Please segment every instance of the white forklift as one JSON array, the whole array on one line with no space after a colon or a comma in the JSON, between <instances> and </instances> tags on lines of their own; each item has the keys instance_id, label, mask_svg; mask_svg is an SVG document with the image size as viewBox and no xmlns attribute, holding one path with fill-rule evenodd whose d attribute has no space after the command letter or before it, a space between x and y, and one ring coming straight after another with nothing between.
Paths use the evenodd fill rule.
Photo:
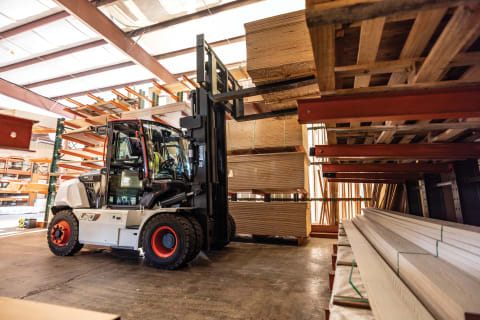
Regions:
<instances>
[{"instance_id":1,"label":"white forklift","mask_svg":"<svg viewBox=\"0 0 480 320\"><path fill-rule=\"evenodd\" d=\"M85 243L134 250L142 249L147 262L159 268L175 269L185 265L203 249L220 248L228 244L235 234L235 223L228 211L227 166L225 123L225 111L235 119L241 121L281 116L283 112L272 112L244 116L243 97L296 87L298 83L287 83L265 88L258 87L243 90L205 41L202 34L197 39L197 81L201 86L191 93L192 103L192 116L180 119L181 130L152 121L134 119L109 121L106 125L93 128L98 134L106 136L105 167L98 171L83 175L60 185L51 210L53 214L47 233L49 247L54 254L61 256L74 255ZM293 114L296 110L285 110L285 114ZM306 85L316 79L304 79Z\"/></svg>"}]
</instances>

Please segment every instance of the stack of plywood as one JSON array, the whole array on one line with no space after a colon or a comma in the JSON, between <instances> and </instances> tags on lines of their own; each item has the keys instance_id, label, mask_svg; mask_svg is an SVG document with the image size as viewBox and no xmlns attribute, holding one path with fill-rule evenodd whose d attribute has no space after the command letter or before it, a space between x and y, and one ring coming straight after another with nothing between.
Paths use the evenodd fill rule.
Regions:
<instances>
[{"instance_id":1,"label":"stack of plywood","mask_svg":"<svg viewBox=\"0 0 480 320\"><path fill-rule=\"evenodd\" d=\"M306 151L307 143L307 131L306 127L299 124L297 119L292 117L279 120L277 119L264 119L245 122L227 121L226 131L227 137L227 150L230 152L241 152L250 149L263 149L267 150L273 148L283 148L298 147L302 146Z\"/></svg>"},{"instance_id":2,"label":"stack of plywood","mask_svg":"<svg viewBox=\"0 0 480 320\"><path fill-rule=\"evenodd\" d=\"M259 190L272 193L277 192L296 192L305 193L308 188L308 173L305 169L308 164L308 158L305 152L281 152L279 153L232 155L228 157L228 162L229 192L237 192Z\"/></svg>"},{"instance_id":3,"label":"stack of plywood","mask_svg":"<svg viewBox=\"0 0 480 320\"><path fill-rule=\"evenodd\" d=\"M315 71L314 57L304 10L302 10L251 22L245 24L247 53L247 71L255 84L258 85L313 75ZM318 84L313 84L281 92L266 94L262 96L265 103L265 111L269 111L297 107L296 99L300 98L315 97L319 95Z\"/></svg>"},{"instance_id":4,"label":"stack of plywood","mask_svg":"<svg viewBox=\"0 0 480 320\"><path fill-rule=\"evenodd\" d=\"M298 124L296 118L289 119L269 119L246 122L227 121L227 147L229 151L228 162L228 188L230 193L249 192L271 194L272 200L279 194L284 194L280 197L288 197L292 193L308 193L308 157L304 150L307 143L306 127ZM285 202L231 201L229 210L237 223L237 233L276 236L291 236L299 238L307 237L311 232L309 206L308 202Z\"/></svg>"},{"instance_id":5,"label":"stack of plywood","mask_svg":"<svg viewBox=\"0 0 480 320\"><path fill-rule=\"evenodd\" d=\"M229 209L235 220L238 234L253 234L262 235L281 236L308 237L311 229L311 225L309 211L309 204L304 202L260 202L234 201L229 203Z\"/></svg>"},{"instance_id":6,"label":"stack of plywood","mask_svg":"<svg viewBox=\"0 0 480 320\"><path fill-rule=\"evenodd\" d=\"M255 21L245 24L247 52L247 71L256 84L291 78L304 76L313 74L315 70L314 58L304 10L293 12Z\"/></svg>"}]
</instances>

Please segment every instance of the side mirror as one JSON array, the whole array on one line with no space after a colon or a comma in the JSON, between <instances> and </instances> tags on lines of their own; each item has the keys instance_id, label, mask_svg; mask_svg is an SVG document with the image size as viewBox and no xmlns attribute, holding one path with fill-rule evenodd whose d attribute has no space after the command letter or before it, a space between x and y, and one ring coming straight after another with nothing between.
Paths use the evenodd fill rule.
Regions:
<instances>
[{"instance_id":1,"label":"side mirror","mask_svg":"<svg viewBox=\"0 0 480 320\"><path fill-rule=\"evenodd\" d=\"M99 135L106 135L107 131L107 126L105 125L100 126L94 127L94 131Z\"/></svg>"}]
</instances>

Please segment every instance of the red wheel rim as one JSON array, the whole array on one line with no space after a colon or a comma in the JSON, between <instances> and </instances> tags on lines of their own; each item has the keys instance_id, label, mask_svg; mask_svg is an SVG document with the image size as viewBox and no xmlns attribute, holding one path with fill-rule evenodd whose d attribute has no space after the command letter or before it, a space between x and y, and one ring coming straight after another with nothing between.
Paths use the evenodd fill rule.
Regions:
<instances>
[{"instance_id":1,"label":"red wheel rim","mask_svg":"<svg viewBox=\"0 0 480 320\"><path fill-rule=\"evenodd\" d=\"M69 223L64 220L62 220L58 222L52 227L51 234L51 239L54 244L58 246L64 246L69 242L70 238L70 228Z\"/></svg>"},{"instance_id":2,"label":"red wheel rim","mask_svg":"<svg viewBox=\"0 0 480 320\"><path fill-rule=\"evenodd\" d=\"M156 255L162 258L166 258L171 256L176 250L178 241L177 240L177 236L174 230L167 226L162 226L157 228L154 233L151 239L151 245L153 250Z\"/></svg>"}]
</instances>

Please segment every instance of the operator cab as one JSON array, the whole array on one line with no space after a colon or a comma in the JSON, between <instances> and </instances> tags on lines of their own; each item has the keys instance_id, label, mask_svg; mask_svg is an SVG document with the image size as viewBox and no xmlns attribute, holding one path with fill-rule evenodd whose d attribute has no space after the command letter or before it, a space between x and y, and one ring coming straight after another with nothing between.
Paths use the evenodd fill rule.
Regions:
<instances>
[{"instance_id":1,"label":"operator cab","mask_svg":"<svg viewBox=\"0 0 480 320\"><path fill-rule=\"evenodd\" d=\"M191 167L188 157L188 141L181 131L154 121L142 120L122 120L109 122L106 126L97 127L96 131L107 136L105 159L105 168L99 171L81 176L80 181L85 185L91 208L99 208L105 205L112 208L128 208L137 209L141 207L150 208L157 206L166 206L179 205L187 199L185 195L189 190Z\"/></svg>"}]
</instances>

